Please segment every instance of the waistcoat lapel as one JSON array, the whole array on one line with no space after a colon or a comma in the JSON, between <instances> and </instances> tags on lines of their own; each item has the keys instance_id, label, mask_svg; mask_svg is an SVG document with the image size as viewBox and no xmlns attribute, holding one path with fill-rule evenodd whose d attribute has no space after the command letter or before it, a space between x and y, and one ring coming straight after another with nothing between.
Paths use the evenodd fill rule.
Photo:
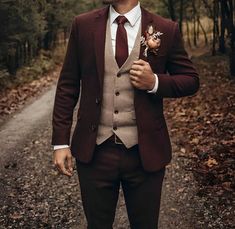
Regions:
<instances>
[{"instance_id":1,"label":"waistcoat lapel","mask_svg":"<svg viewBox=\"0 0 235 229\"><path fill-rule=\"evenodd\" d=\"M124 64L123 64L119 70L119 72L123 73L124 72L129 72L131 67L133 63L133 60L138 60L140 51L140 45L141 29L141 25L140 27L137 34L133 48L127 59Z\"/></svg>"}]
</instances>

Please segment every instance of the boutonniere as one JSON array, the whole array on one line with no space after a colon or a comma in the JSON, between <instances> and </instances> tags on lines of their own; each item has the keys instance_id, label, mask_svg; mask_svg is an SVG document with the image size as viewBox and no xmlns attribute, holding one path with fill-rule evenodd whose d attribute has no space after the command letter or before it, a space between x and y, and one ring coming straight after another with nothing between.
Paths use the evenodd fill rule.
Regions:
<instances>
[{"instance_id":1,"label":"boutonniere","mask_svg":"<svg viewBox=\"0 0 235 229\"><path fill-rule=\"evenodd\" d=\"M148 56L148 51L154 53L156 56L158 51L161 44L161 41L160 36L164 34L159 31L156 31L152 25L149 25L146 31L145 32L144 36L141 36L141 45L146 47L145 48L143 55L146 57Z\"/></svg>"}]
</instances>

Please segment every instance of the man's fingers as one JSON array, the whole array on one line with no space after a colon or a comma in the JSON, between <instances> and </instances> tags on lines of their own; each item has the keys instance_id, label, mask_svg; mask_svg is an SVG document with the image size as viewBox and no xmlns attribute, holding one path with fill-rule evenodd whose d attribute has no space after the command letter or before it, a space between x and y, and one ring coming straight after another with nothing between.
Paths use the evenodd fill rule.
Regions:
<instances>
[{"instance_id":1,"label":"man's fingers","mask_svg":"<svg viewBox=\"0 0 235 229\"><path fill-rule=\"evenodd\" d=\"M66 169L64 163L65 162L59 162L58 164L57 162L57 167L59 171L63 174L68 176L72 176L72 173L67 170Z\"/></svg>"},{"instance_id":2,"label":"man's fingers","mask_svg":"<svg viewBox=\"0 0 235 229\"><path fill-rule=\"evenodd\" d=\"M67 164L69 172L72 173L73 169L72 164L72 158L73 157L69 156L67 158Z\"/></svg>"},{"instance_id":3,"label":"man's fingers","mask_svg":"<svg viewBox=\"0 0 235 229\"><path fill-rule=\"evenodd\" d=\"M145 63L149 63L141 59L138 60L133 62L135 64L144 66L145 65L147 64Z\"/></svg>"},{"instance_id":4,"label":"man's fingers","mask_svg":"<svg viewBox=\"0 0 235 229\"><path fill-rule=\"evenodd\" d=\"M134 70L130 70L130 75L136 76L140 76L141 72L139 71Z\"/></svg>"},{"instance_id":5,"label":"man's fingers","mask_svg":"<svg viewBox=\"0 0 235 229\"><path fill-rule=\"evenodd\" d=\"M149 63L143 60L139 59L139 60L133 62L133 64L129 72L130 74L130 80L132 85L138 89L145 90L152 89L153 87L153 78L156 78L153 76L153 72ZM154 80L155 82L155 79Z\"/></svg>"},{"instance_id":6,"label":"man's fingers","mask_svg":"<svg viewBox=\"0 0 235 229\"><path fill-rule=\"evenodd\" d=\"M66 148L64 149L59 149L54 151L54 163L58 170L63 174L68 176L72 176L72 170L73 172L72 165L72 156L70 150L71 149Z\"/></svg>"},{"instance_id":7,"label":"man's fingers","mask_svg":"<svg viewBox=\"0 0 235 229\"><path fill-rule=\"evenodd\" d=\"M135 82L139 82L140 81L138 77L139 76L131 75L130 74L130 79L133 83L133 80Z\"/></svg>"},{"instance_id":8,"label":"man's fingers","mask_svg":"<svg viewBox=\"0 0 235 229\"><path fill-rule=\"evenodd\" d=\"M139 82L133 81L131 81L132 85L136 88L140 89L140 87Z\"/></svg>"},{"instance_id":9,"label":"man's fingers","mask_svg":"<svg viewBox=\"0 0 235 229\"><path fill-rule=\"evenodd\" d=\"M143 70L143 66L137 64L133 64L131 68L131 70L142 71Z\"/></svg>"},{"instance_id":10,"label":"man's fingers","mask_svg":"<svg viewBox=\"0 0 235 229\"><path fill-rule=\"evenodd\" d=\"M66 169L64 163L62 163L59 167L60 171L64 174L68 176L72 176L72 173L67 170Z\"/></svg>"}]
</instances>

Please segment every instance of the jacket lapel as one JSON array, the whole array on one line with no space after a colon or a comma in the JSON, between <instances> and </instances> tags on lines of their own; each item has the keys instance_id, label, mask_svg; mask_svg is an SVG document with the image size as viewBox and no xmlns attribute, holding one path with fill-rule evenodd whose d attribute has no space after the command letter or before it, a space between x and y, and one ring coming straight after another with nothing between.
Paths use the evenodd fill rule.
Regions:
<instances>
[{"instance_id":1,"label":"jacket lapel","mask_svg":"<svg viewBox=\"0 0 235 229\"><path fill-rule=\"evenodd\" d=\"M141 8L141 12L142 14L141 25L142 34L143 36L149 24L151 24L153 22L152 15L146 10L142 7ZM140 50L140 52L139 59L143 59L143 60L147 61L147 58L143 55L145 47L141 45Z\"/></svg>"},{"instance_id":2,"label":"jacket lapel","mask_svg":"<svg viewBox=\"0 0 235 229\"><path fill-rule=\"evenodd\" d=\"M136 113L137 125L138 123L137 127L141 129L141 126L144 125L144 120L142 120L139 118L139 114L143 112L142 109L142 104L145 103L145 98L146 100L147 95L146 91L134 88L134 94L135 92L134 100L134 104ZM141 8L142 15L141 22L141 34L144 35L148 25L152 23L153 21L152 15L146 10L142 7ZM146 57L143 55L145 47L141 45L140 50L139 59L141 59L145 61L148 61Z\"/></svg>"},{"instance_id":3,"label":"jacket lapel","mask_svg":"<svg viewBox=\"0 0 235 229\"><path fill-rule=\"evenodd\" d=\"M106 26L108 15L108 11L109 7L105 7L105 8L98 12L97 11L97 16L95 17L94 30L94 43L96 60L96 64L101 90L103 87L103 81L104 71L104 67L105 43Z\"/></svg>"}]
</instances>

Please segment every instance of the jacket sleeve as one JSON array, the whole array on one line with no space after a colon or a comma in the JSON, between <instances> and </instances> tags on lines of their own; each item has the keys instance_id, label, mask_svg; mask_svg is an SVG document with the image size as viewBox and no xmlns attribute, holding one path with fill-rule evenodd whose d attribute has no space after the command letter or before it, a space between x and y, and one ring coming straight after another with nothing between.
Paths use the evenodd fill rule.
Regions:
<instances>
[{"instance_id":1,"label":"jacket sleeve","mask_svg":"<svg viewBox=\"0 0 235 229\"><path fill-rule=\"evenodd\" d=\"M79 97L80 89L79 64L78 66L78 46L77 44L78 40L77 38L78 34L76 22L76 17L74 17L71 27L67 48L62 68L60 73L59 78L57 85L55 98L54 103L52 122L53 129L52 134L52 145L62 145L66 144L69 145L70 138L70 134L72 123L74 107L75 107Z\"/></svg>"},{"instance_id":2,"label":"jacket sleeve","mask_svg":"<svg viewBox=\"0 0 235 229\"><path fill-rule=\"evenodd\" d=\"M169 97L174 98L192 95L198 91L199 87L199 77L197 72L192 62L189 58L187 53L184 48L183 41L180 33L179 28L177 23L174 24L173 39L172 46L169 52L168 56L166 69L167 69L168 74L158 74L159 83L157 93L158 96L163 97Z\"/></svg>"}]
</instances>

